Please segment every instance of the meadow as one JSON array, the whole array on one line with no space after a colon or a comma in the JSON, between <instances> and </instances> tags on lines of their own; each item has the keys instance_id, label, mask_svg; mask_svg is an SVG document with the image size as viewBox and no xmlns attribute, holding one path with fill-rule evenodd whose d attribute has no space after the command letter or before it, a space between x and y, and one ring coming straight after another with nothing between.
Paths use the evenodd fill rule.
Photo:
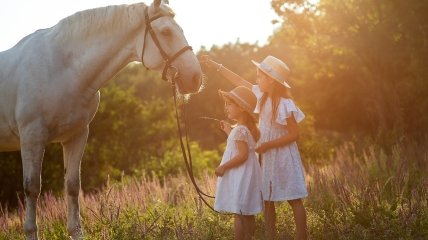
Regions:
<instances>
[{"instance_id":1,"label":"meadow","mask_svg":"<svg viewBox=\"0 0 428 240\"><path fill-rule=\"evenodd\" d=\"M386 151L372 145L359 150L352 142L336 149L328 164L322 166L306 165L306 174L310 195L305 201L308 217L308 229L311 239L428 239L428 178L426 171L428 164L428 147L414 143L398 143ZM233 239L233 218L229 215L217 214L202 204L185 173L159 179L142 176L138 178L123 177L122 181L114 182L107 181L106 187L96 193L81 195L81 211L83 227L86 234L84 239ZM42 239L67 239L65 226L66 210L64 199L47 193L40 198L38 211L39 235ZM9 212L3 208L0 212L0 239L22 239L23 209L22 202L16 212ZM291 208L285 203L278 205L278 239L294 239L294 223ZM216 179L212 174L208 173L198 179L201 188L210 193L214 192ZM257 215L256 239L264 239L262 215Z\"/></svg>"},{"instance_id":2,"label":"meadow","mask_svg":"<svg viewBox=\"0 0 428 240\"><path fill-rule=\"evenodd\" d=\"M370 239L428 239L428 113L428 67L428 23L427 19L428 1L412 0L401 1L275 0L270 2L279 19L272 21L277 27L265 46L237 41L223 46L214 46L210 49L202 48L197 55L209 54L213 59L254 83L257 75L251 60L259 61L271 54L286 62L292 69L291 82L294 99L307 117L302 123L299 146L306 172L309 196L304 202L308 217L308 230L311 239L363 240ZM100 106L91 126L90 134L82 162L81 216L86 239L193 239L233 239L233 220L231 216L218 214L203 205L192 186L179 152L170 86L161 80L159 74L145 69L139 64L131 64L102 89ZM194 159L194 170L201 188L212 194L216 188L213 170L219 161L226 138L215 124L200 117L224 118L223 103L218 94L218 89L228 90L233 87L214 69L203 69L205 76L204 90L190 98L188 102L189 135ZM38 211L39 236L43 239L67 239L65 226L66 208L62 193L64 183L61 146L52 145L46 149L42 174L43 184ZM22 166L19 152L0 153L0 239L23 239L22 227L24 218ZM293 239L295 229L291 208L286 203L278 205L278 239ZM256 239L264 239L262 215L257 215Z\"/></svg>"}]
</instances>

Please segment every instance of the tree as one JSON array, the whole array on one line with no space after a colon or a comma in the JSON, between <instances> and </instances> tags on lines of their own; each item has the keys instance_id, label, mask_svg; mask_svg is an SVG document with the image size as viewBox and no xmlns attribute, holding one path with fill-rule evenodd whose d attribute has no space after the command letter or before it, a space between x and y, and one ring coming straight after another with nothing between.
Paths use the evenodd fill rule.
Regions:
<instances>
[{"instance_id":1,"label":"tree","mask_svg":"<svg viewBox=\"0 0 428 240\"><path fill-rule=\"evenodd\" d=\"M400 136L407 133L411 136L421 135L421 129L427 130L428 117L419 115L428 108L428 102L426 98L428 91L426 62L428 54L428 23L424 14L428 8L428 3L423 1L380 1L360 0L354 1L322 0L317 4L312 4L308 1L294 0L274 0L271 5L284 22L271 39L271 48L287 56L291 63L295 78L307 94L304 99L316 117L317 126L342 132L366 134L373 136L380 134Z\"/></svg>"}]
</instances>

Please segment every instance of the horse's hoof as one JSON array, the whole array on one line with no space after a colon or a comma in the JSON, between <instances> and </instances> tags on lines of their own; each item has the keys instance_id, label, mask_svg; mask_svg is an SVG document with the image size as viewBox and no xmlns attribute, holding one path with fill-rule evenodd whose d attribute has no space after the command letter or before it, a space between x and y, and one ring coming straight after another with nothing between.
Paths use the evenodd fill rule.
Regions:
<instances>
[{"instance_id":1,"label":"horse's hoof","mask_svg":"<svg viewBox=\"0 0 428 240\"><path fill-rule=\"evenodd\" d=\"M75 240L83 240L83 233L82 229L80 225L76 226L73 230L69 231L70 239Z\"/></svg>"}]
</instances>

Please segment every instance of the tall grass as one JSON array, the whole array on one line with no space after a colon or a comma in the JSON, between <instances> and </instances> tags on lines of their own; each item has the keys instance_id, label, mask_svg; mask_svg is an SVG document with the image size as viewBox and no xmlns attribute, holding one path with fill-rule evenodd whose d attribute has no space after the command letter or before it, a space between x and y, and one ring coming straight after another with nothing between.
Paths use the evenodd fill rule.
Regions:
<instances>
[{"instance_id":1,"label":"tall grass","mask_svg":"<svg viewBox=\"0 0 428 240\"><path fill-rule=\"evenodd\" d=\"M393 147L388 153L373 146L359 151L352 143L336 149L336 155L329 161L330 165L322 167L309 166L306 170L310 195L305 201L308 218L309 233L312 239L428 239L428 178L427 174L428 160L428 147L414 144L400 144ZM164 179L128 178L118 183L110 184L95 194L81 196L81 206L82 222L87 239L233 239L233 218L228 215L220 215L210 210L202 204L186 176L181 175ZM63 199L55 197L51 194L45 194L39 201L38 215L39 219L39 234L42 239L67 239L65 227L66 207ZM4 209L0 209L0 239L22 239L23 210L22 205L16 212L11 213ZM277 211L279 239L291 239L294 234L294 224L292 212L288 204L278 204ZM204 179L199 179L202 188L213 194L215 187L215 176L205 175ZM256 239L263 239L263 218L258 214L257 219Z\"/></svg>"},{"instance_id":2,"label":"tall grass","mask_svg":"<svg viewBox=\"0 0 428 240\"><path fill-rule=\"evenodd\" d=\"M308 172L311 194L306 203L309 209L310 221L316 221L310 225L311 234L314 239L428 239L428 177L427 173L428 161L428 151L427 146L418 146L414 144L400 144L393 147L389 153L371 146L358 155L354 145L348 144L338 149L331 165L321 168L311 167Z\"/></svg>"}]
</instances>

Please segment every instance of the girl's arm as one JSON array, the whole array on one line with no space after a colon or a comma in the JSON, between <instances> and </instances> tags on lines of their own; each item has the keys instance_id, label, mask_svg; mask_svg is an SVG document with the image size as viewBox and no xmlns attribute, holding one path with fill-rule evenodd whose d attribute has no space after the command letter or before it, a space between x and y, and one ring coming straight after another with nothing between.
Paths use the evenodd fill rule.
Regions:
<instances>
[{"instance_id":1,"label":"girl's arm","mask_svg":"<svg viewBox=\"0 0 428 240\"><path fill-rule=\"evenodd\" d=\"M287 126L288 134L282 137L263 143L258 147L256 148L256 152L259 153L263 153L270 149L281 147L289 144L293 142L298 140L299 136L298 126L296 121L294 117L293 116L288 118L287 119Z\"/></svg>"},{"instance_id":2,"label":"girl's arm","mask_svg":"<svg viewBox=\"0 0 428 240\"><path fill-rule=\"evenodd\" d=\"M223 77L230 81L230 82L236 86L243 86L252 89L252 84L248 81L243 78L227 68L221 64L218 63L213 60L207 55L203 55L202 57L201 55L201 63L210 68L216 69L216 71L220 73Z\"/></svg>"},{"instance_id":3,"label":"girl's arm","mask_svg":"<svg viewBox=\"0 0 428 240\"><path fill-rule=\"evenodd\" d=\"M237 146L238 150L238 154L230 160L224 164L219 166L215 171L215 175L222 177L226 171L232 168L238 167L239 166L245 162L248 158L248 146L246 142L242 141L236 141Z\"/></svg>"}]
</instances>

